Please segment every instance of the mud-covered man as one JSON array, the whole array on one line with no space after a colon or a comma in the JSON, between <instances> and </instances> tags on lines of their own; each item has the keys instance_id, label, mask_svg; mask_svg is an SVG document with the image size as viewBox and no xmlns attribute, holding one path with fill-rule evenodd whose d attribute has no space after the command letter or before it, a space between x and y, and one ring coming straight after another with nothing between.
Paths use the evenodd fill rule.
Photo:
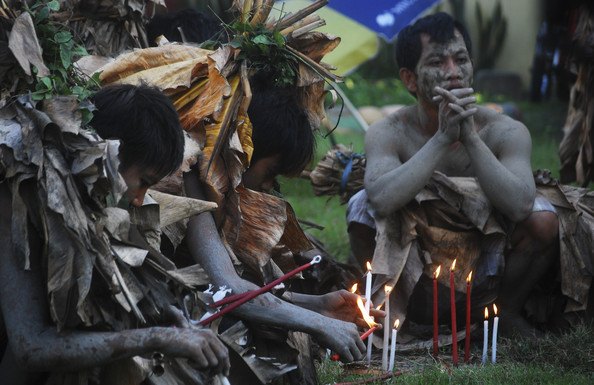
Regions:
<instances>
[{"instance_id":1,"label":"mud-covered man","mask_svg":"<svg viewBox=\"0 0 594 385\"><path fill-rule=\"evenodd\" d=\"M557 217L551 205L540 199L535 199L535 187L530 161L532 143L528 129L521 123L491 109L475 105L476 101L471 87L473 78L473 64L470 38L464 25L447 14L439 13L420 19L400 32L396 47L396 57L402 82L417 100L416 104L401 109L370 127L365 142L367 161L364 190L351 200L347 216L352 247L357 257L363 257L375 247L372 237L375 233L373 217L388 216L403 208L425 187L436 170L450 177L475 177L482 190L492 205L512 226L508 233L511 247L505 256L504 270L493 266L488 275L502 275L497 302L505 316L501 316L502 328L530 334L531 327L521 315L520 311L531 289L549 267L553 253L543 252L557 241L558 227ZM367 197L372 210L364 208Z\"/></svg>"}]
</instances>

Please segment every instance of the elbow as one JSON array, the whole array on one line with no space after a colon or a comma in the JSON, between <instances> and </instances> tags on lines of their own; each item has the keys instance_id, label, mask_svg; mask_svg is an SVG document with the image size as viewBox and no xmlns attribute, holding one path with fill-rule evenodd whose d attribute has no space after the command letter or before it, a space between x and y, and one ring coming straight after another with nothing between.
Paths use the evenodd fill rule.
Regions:
<instances>
[{"instance_id":1,"label":"elbow","mask_svg":"<svg viewBox=\"0 0 594 385\"><path fill-rule=\"evenodd\" d=\"M530 199L524 199L518 203L518 207L514 210L512 212L510 216L510 220L516 223L520 222L526 219L532 212L534 205L534 196Z\"/></svg>"},{"instance_id":2,"label":"elbow","mask_svg":"<svg viewBox=\"0 0 594 385\"><path fill-rule=\"evenodd\" d=\"M34 344L21 340L22 343L10 344L9 347L14 360L19 368L20 369L27 372L45 372L54 369L56 365L51 365L48 360L43 358L43 347L39 347Z\"/></svg>"},{"instance_id":3,"label":"elbow","mask_svg":"<svg viewBox=\"0 0 594 385\"><path fill-rule=\"evenodd\" d=\"M386 192L376 189L370 188L366 190L368 198L368 202L374 211L375 215L383 217L387 216L392 212L386 204L385 205L386 200L383 196Z\"/></svg>"}]
</instances>

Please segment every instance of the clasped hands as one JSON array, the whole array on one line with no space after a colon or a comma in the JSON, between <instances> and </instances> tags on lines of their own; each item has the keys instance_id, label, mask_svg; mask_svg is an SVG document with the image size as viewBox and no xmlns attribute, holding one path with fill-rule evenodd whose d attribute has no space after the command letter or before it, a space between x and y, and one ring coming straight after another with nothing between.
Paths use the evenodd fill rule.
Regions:
<instances>
[{"instance_id":1,"label":"clasped hands","mask_svg":"<svg viewBox=\"0 0 594 385\"><path fill-rule=\"evenodd\" d=\"M439 87L435 87L433 101L439 103L439 131L447 137L451 142L460 141L464 142L467 137L475 133L474 122L473 116L478 110L475 105L477 98L471 95L475 92L472 88L461 88L449 90Z\"/></svg>"}]
</instances>

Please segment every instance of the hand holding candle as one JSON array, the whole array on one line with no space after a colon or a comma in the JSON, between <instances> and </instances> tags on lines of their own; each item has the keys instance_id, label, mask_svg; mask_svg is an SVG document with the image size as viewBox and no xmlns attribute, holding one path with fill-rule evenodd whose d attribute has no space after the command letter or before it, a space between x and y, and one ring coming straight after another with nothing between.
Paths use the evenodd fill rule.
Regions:
<instances>
[{"instance_id":1,"label":"hand holding candle","mask_svg":"<svg viewBox=\"0 0 594 385\"><path fill-rule=\"evenodd\" d=\"M441 265L439 265L434 274L433 281L433 356L437 358L438 352L438 313L437 290L437 279L440 273Z\"/></svg>"},{"instance_id":2,"label":"hand holding candle","mask_svg":"<svg viewBox=\"0 0 594 385\"><path fill-rule=\"evenodd\" d=\"M388 371L391 372L393 371L395 359L395 353L396 347L397 333L399 325L399 319L396 319L393 330L392 331L392 338L391 345L390 358Z\"/></svg>"},{"instance_id":3,"label":"hand holding candle","mask_svg":"<svg viewBox=\"0 0 594 385\"><path fill-rule=\"evenodd\" d=\"M486 306L484 314L485 315L484 326L484 332L483 345L482 364L485 364L487 359L488 339L488 309Z\"/></svg>"},{"instance_id":4,"label":"hand holding candle","mask_svg":"<svg viewBox=\"0 0 594 385\"><path fill-rule=\"evenodd\" d=\"M456 262L455 258L450 269L451 306L451 314L452 342L453 358L453 362L454 366L458 366L457 337L456 312L455 295L455 284L454 271Z\"/></svg>"},{"instance_id":5,"label":"hand holding candle","mask_svg":"<svg viewBox=\"0 0 594 385\"><path fill-rule=\"evenodd\" d=\"M357 299L357 304L362 313L363 317L369 326L371 328L361 336L361 340L365 340L368 337L377 329L377 325L374 321L366 312L365 306L364 306L360 296L359 298L359 295ZM339 359L339 355L335 354L332 358L333 362Z\"/></svg>"},{"instance_id":6,"label":"hand holding candle","mask_svg":"<svg viewBox=\"0 0 594 385\"><path fill-rule=\"evenodd\" d=\"M498 311L497 306L493 303L494 317L493 331L492 338L492 363L496 362L497 339L498 329L498 324L499 318L497 315Z\"/></svg>"},{"instance_id":7,"label":"hand holding candle","mask_svg":"<svg viewBox=\"0 0 594 385\"><path fill-rule=\"evenodd\" d=\"M472 270L468 275L466 280L467 284L466 291L467 289L466 296L466 323L465 346L465 363L469 364L469 354L470 336L471 316L470 318L471 308L471 286Z\"/></svg>"}]
</instances>

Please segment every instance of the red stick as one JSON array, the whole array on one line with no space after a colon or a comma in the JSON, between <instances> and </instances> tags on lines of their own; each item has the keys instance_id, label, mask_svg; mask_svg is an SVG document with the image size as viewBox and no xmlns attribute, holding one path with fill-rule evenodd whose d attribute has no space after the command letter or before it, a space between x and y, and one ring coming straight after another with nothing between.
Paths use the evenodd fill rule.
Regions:
<instances>
[{"instance_id":1,"label":"red stick","mask_svg":"<svg viewBox=\"0 0 594 385\"><path fill-rule=\"evenodd\" d=\"M471 305L470 286L470 282L467 283L466 304L466 324L465 347L465 363L468 364L469 362L469 356L470 334L470 315Z\"/></svg>"},{"instance_id":2,"label":"red stick","mask_svg":"<svg viewBox=\"0 0 594 385\"><path fill-rule=\"evenodd\" d=\"M227 313L246 302L267 291L287 279L314 264L320 262L321 258L320 256L317 256L312 259L312 261L297 268L274 281L268 284L257 290L250 291L245 294L241 295L241 298L232 303L228 306L209 317L199 322L200 325L204 325L209 323Z\"/></svg>"},{"instance_id":3,"label":"red stick","mask_svg":"<svg viewBox=\"0 0 594 385\"><path fill-rule=\"evenodd\" d=\"M316 256L307 264L301 266L288 273L274 281L268 284L257 290L240 293L224 298L216 302L209 304L209 306L213 307L217 307L233 302L242 298L254 292L259 292L255 295L258 295L273 288L284 281L289 278L308 267L312 265L321 261L321 256Z\"/></svg>"},{"instance_id":4,"label":"red stick","mask_svg":"<svg viewBox=\"0 0 594 385\"><path fill-rule=\"evenodd\" d=\"M452 326L453 361L454 366L458 365L457 339L456 313L455 298L455 286L454 273L452 270L450 273L451 299L451 318Z\"/></svg>"},{"instance_id":5,"label":"red stick","mask_svg":"<svg viewBox=\"0 0 594 385\"><path fill-rule=\"evenodd\" d=\"M436 357L438 356L438 313L437 290L437 279L434 279L433 282L433 356Z\"/></svg>"},{"instance_id":6,"label":"red stick","mask_svg":"<svg viewBox=\"0 0 594 385\"><path fill-rule=\"evenodd\" d=\"M375 326L371 328L362 335L360 336L361 340L364 340L372 333L377 329L377 326ZM336 361L339 359L339 355L338 354L334 354L332 357L333 362L334 361Z\"/></svg>"}]
</instances>

